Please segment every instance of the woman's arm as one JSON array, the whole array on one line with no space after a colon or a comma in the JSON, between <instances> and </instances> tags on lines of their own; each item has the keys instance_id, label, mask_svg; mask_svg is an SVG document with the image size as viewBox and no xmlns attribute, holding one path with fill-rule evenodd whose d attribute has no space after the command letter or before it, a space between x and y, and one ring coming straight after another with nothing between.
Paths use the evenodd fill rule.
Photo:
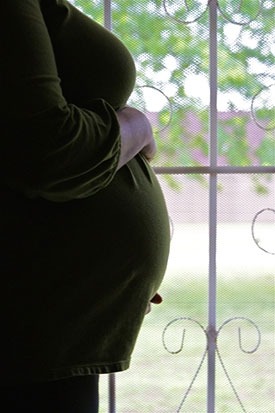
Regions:
<instances>
[{"instance_id":1,"label":"woman's arm","mask_svg":"<svg viewBox=\"0 0 275 413\"><path fill-rule=\"evenodd\" d=\"M143 138L135 141L136 133L132 114L127 120L122 120L108 103L101 99L96 99L89 103L89 109L82 109L72 104L68 104L63 96L51 42L41 9L39 0L0 0L1 27L0 32L0 54L1 58L0 69L1 78L0 127L0 167L2 182L30 197L41 196L53 201L62 201L89 196L107 185L112 179L118 168L130 159L123 154L128 151L123 141L133 139L131 146L134 150L130 152L130 158L143 149ZM129 122L131 133L126 132ZM120 126L122 130L122 141L120 135ZM145 138L144 145L148 144Z\"/></svg>"},{"instance_id":2,"label":"woman's arm","mask_svg":"<svg viewBox=\"0 0 275 413\"><path fill-rule=\"evenodd\" d=\"M156 150L156 145L153 137L151 125L146 117L142 112L130 107L126 107L118 112L117 115L120 124L121 140L121 151L117 169L124 165L138 153L140 152L150 161L154 157Z\"/></svg>"}]
</instances>

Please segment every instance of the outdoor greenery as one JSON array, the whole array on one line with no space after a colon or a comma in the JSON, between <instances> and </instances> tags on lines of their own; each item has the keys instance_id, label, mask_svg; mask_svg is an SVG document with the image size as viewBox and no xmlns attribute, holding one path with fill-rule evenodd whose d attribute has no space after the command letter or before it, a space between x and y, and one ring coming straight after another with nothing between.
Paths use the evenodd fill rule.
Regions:
<instances>
[{"instance_id":1,"label":"outdoor greenery","mask_svg":"<svg viewBox=\"0 0 275 413\"><path fill-rule=\"evenodd\" d=\"M209 164L209 35L209 14L206 0L189 0L178 2L170 0L127 0L123 1L113 0L112 6L113 31L128 47L135 59L138 71L137 86L130 102L150 115L159 149L155 162L155 166L204 166ZM228 1L219 0L218 30L218 146L219 164L243 166L254 165L275 165L275 139L274 135L275 119L274 99L275 85L274 60L274 45L271 40L275 33L274 25L275 7L273 0ZM104 6L102 0L71 0L75 5L99 22L103 23ZM262 177L262 181L254 181L256 189L262 194L266 191L265 181L269 177Z\"/></svg>"},{"instance_id":2,"label":"outdoor greenery","mask_svg":"<svg viewBox=\"0 0 275 413\"><path fill-rule=\"evenodd\" d=\"M135 58L137 69L137 86L130 102L148 114L153 125L159 151L154 166L209 166L210 137L209 126L209 15L208 0L112 0L112 30L127 46ZM274 34L275 5L273 0L218 0L219 8L217 33L218 45L218 165L245 166L254 165L275 166L275 116L274 103L275 89L274 56L275 50L272 41ZM176 411L189 385L205 344L203 340L197 338L198 329L189 323L186 342L191 343L178 355L169 354L162 346L162 333L167 323L178 317L192 317L207 327L207 299L208 287L207 270L191 277L186 266L186 253L194 263L203 259L192 254L192 248L186 252L180 243L179 255L182 265L179 276L169 268L161 291L164 298L163 304L146 317L133 356L132 368L126 372L118 374L117 387L118 412L123 413L171 413ZM220 348L231 377L248 412L269 413L274 412L274 366L270 362L274 352L274 276L269 272L265 274L262 268L257 274L243 273L247 267L240 266L238 274L228 268L229 275L218 280L217 293L217 319L218 326L230 317L241 316L251 318L259 327L262 337L261 347L254 354L240 354L235 326L233 344L231 327L226 327L221 335ZM239 413L241 409L219 364L217 370L217 413ZM206 368L205 363L181 412L204 413L206 404ZM70 0L76 6L100 23L104 23L104 0ZM251 176L257 195L266 194L270 188L271 175ZM108 377L101 377L101 413L108 411ZM196 223L187 234L183 233L187 243L198 244L198 239L204 237L202 232L192 239ZM252 261L258 258L252 249L244 259ZM237 230L229 245L242 239ZM246 345L250 346L253 335L249 329ZM174 184L170 174L166 177ZM240 250L243 255L243 247L240 243ZM175 347L179 336L175 336Z\"/></svg>"},{"instance_id":3,"label":"outdoor greenery","mask_svg":"<svg viewBox=\"0 0 275 413\"><path fill-rule=\"evenodd\" d=\"M183 350L177 354L169 354L164 348L162 342L163 329L171 320L181 317L191 317L206 327L207 323L205 316L207 304L207 294L206 281L201 276L196 279L188 279L183 283L167 283L162 290L164 301L160 307L155 308L145 319L133 356L131 370L117 374L117 408L120 413L175 413L179 406L201 360L206 345L203 332L190 320L167 331L167 342L171 350L178 350L181 345L182 327L186 328ZM251 325L241 322L233 321L223 328L218 339L218 347L225 366L247 413L272 413L274 409L274 363L272 363L274 351L274 291L272 287L272 275L260 277L246 278L237 279L231 278L219 282L218 306L219 314L218 327L227 319L237 316L246 316L258 325L261 335L261 342L258 350L251 354L241 353L238 342L238 327L242 328L243 345L246 350L254 348L258 338ZM217 358L216 413L238 413L243 412ZM182 413L206 413L206 370L207 360L205 360L202 368L181 410ZM101 413L107 412L108 397L106 377L101 377Z\"/></svg>"}]
</instances>

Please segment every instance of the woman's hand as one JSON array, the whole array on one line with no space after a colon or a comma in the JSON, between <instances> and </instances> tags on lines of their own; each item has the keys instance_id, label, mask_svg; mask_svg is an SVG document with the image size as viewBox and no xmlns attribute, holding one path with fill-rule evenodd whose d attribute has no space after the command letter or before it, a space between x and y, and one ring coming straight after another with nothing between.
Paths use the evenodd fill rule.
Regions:
<instances>
[{"instance_id":1,"label":"woman's hand","mask_svg":"<svg viewBox=\"0 0 275 413\"><path fill-rule=\"evenodd\" d=\"M163 300L160 294L156 293L153 297L148 304L146 311L146 315L147 314L151 311L151 303L156 304L161 304Z\"/></svg>"},{"instance_id":2,"label":"woman's hand","mask_svg":"<svg viewBox=\"0 0 275 413\"><path fill-rule=\"evenodd\" d=\"M141 153L150 161L154 156L156 152L156 144L153 137L152 128L149 121L145 115L137 109L130 107L125 107L117 112L117 117L120 125L121 143L121 150L120 157L117 169L121 168L125 164L132 159L139 153Z\"/></svg>"}]
</instances>

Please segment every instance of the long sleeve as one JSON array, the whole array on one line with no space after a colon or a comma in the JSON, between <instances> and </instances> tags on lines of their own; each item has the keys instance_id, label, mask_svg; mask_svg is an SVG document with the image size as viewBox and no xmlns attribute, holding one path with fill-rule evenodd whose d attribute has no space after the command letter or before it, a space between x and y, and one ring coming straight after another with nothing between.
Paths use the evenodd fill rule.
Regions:
<instances>
[{"instance_id":1,"label":"long sleeve","mask_svg":"<svg viewBox=\"0 0 275 413\"><path fill-rule=\"evenodd\" d=\"M113 107L100 97L90 100L88 108L82 108L66 101L62 91L52 43L41 9L40 0L0 0L0 14L1 18L0 41L0 166L1 180L3 184L23 193L30 198L40 196L53 201L62 201L89 196L106 186L112 179L115 173L120 151L120 137L119 126Z\"/></svg>"}]
</instances>

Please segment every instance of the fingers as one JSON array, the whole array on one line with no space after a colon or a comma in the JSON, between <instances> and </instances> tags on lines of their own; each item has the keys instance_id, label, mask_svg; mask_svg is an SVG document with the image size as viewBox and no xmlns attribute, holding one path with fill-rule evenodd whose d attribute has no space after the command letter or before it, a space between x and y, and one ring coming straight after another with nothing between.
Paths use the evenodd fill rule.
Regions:
<instances>
[{"instance_id":1,"label":"fingers","mask_svg":"<svg viewBox=\"0 0 275 413\"><path fill-rule=\"evenodd\" d=\"M156 293L152 299L151 298L150 302L156 304L161 304L163 300L160 294Z\"/></svg>"},{"instance_id":2,"label":"fingers","mask_svg":"<svg viewBox=\"0 0 275 413\"><path fill-rule=\"evenodd\" d=\"M151 303L156 304L161 304L163 300L160 294L158 293L156 293L150 301L147 306L145 314L147 314L151 312L152 307Z\"/></svg>"},{"instance_id":3,"label":"fingers","mask_svg":"<svg viewBox=\"0 0 275 413\"><path fill-rule=\"evenodd\" d=\"M143 154L148 161L151 161L154 157L156 153L157 150L155 141L154 140L152 136L152 141L142 149L141 153Z\"/></svg>"},{"instance_id":4,"label":"fingers","mask_svg":"<svg viewBox=\"0 0 275 413\"><path fill-rule=\"evenodd\" d=\"M148 303L145 314L147 314L151 312L151 303Z\"/></svg>"},{"instance_id":5,"label":"fingers","mask_svg":"<svg viewBox=\"0 0 275 413\"><path fill-rule=\"evenodd\" d=\"M118 169L125 164L139 153L141 152L149 161L153 158L156 152L156 144L154 140L151 124L147 118L146 115L136 109L130 107L126 107L116 113L120 129L121 146L120 151L120 156L117 168Z\"/></svg>"}]
</instances>

